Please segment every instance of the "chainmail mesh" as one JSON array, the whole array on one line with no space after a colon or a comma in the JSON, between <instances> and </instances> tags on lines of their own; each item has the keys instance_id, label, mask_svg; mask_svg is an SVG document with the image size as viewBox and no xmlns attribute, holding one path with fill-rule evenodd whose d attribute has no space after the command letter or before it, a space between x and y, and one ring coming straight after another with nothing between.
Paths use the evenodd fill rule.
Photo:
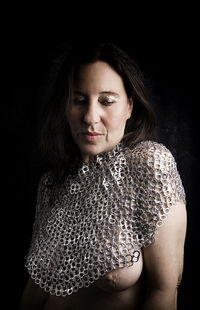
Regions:
<instances>
[{"instance_id":1,"label":"chainmail mesh","mask_svg":"<svg viewBox=\"0 0 200 310\"><path fill-rule=\"evenodd\" d=\"M175 161L169 150L161 144L150 141L139 142L132 150L120 143L111 151L98 155L87 164L83 164L74 174L69 176L60 188L59 195L53 206L49 205L50 187L52 180L52 172L48 172L41 179L38 190L36 214L31 245L26 260L26 266L31 276L40 287L51 294L59 296L64 296L72 294L82 287L87 287L101 276L115 269L131 266L139 260L140 255L139 248L148 246L153 242L157 229L166 218L171 207L180 199L185 200L185 194Z\"/></svg>"}]
</instances>

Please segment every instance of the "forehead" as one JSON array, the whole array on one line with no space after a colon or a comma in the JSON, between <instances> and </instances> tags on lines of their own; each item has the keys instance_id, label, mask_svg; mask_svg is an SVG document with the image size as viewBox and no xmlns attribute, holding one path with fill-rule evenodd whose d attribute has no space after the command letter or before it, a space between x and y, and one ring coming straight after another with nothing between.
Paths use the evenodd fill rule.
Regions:
<instances>
[{"instance_id":1,"label":"forehead","mask_svg":"<svg viewBox=\"0 0 200 310\"><path fill-rule=\"evenodd\" d=\"M121 77L110 65L105 62L101 61L98 61L94 63L81 65L76 71L74 75L73 82L74 88L85 92L90 91L96 91L100 92L104 91L111 90L114 92L118 91L119 92L125 92L124 88L123 81Z\"/></svg>"}]
</instances>

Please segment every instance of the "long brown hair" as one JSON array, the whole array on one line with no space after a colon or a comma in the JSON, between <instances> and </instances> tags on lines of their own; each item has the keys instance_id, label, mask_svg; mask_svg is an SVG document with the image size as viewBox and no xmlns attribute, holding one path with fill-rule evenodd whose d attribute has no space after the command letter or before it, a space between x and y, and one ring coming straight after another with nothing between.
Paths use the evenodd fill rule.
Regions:
<instances>
[{"instance_id":1,"label":"long brown hair","mask_svg":"<svg viewBox=\"0 0 200 310\"><path fill-rule=\"evenodd\" d=\"M126 146L131 146L142 140L154 139L155 120L153 112L149 103L143 75L140 69L133 59L115 45L111 43L104 43L97 46L80 46L82 47L73 46L62 54L61 60L58 64L57 73L53 85L51 85L51 94L42 111L40 119L40 148L46 156L59 179L67 170L71 165L80 159L80 153L78 148L72 138L67 120L66 109L66 105L71 98L72 84L72 78L73 74L82 64L93 63L99 60L108 63L122 78L128 98L132 97L134 102L134 106L131 118L127 122L125 129L125 133L123 141Z\"/></svg>"}]
</instances>

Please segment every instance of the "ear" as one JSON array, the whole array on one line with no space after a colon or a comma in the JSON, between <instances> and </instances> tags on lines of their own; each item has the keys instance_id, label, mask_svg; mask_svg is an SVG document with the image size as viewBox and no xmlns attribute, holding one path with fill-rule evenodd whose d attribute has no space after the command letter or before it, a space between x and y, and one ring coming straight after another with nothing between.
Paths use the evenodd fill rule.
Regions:
<instances>
[{"instance_id":1,"label":"ear","mask_svg":"<svg viewBox=\"0 0 200 310\"><path fill-rule=\"evenodd\" d=\"M129 119L131 117L133 109L133 98L131 97L129 98L128 99L127 104L128 104L127 119Z\"/></svg>"}]
</instances>

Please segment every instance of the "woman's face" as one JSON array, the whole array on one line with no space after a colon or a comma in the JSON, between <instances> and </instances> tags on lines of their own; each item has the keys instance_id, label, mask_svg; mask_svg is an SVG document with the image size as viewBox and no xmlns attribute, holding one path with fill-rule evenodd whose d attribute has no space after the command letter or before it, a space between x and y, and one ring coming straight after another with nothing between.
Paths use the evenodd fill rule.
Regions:
<instances>
[{"instance_id":1,"label":"woman's face","mask_svg":"<svg viewBox=\"0 0 200 310\"><path fill-rule=\"evenodd\" d=\"M123 136L127 119L131 116L133 104L132 100L128 98L124 87L122 78L106 63L101 61L98 61L92 64L82 65L74 76L73 87L73 95L72 102L67 105L67 116L73 139L80 149L84 163L88 161L90 157L110 150L120 142Z\"/></svg>"}]
</instances>

